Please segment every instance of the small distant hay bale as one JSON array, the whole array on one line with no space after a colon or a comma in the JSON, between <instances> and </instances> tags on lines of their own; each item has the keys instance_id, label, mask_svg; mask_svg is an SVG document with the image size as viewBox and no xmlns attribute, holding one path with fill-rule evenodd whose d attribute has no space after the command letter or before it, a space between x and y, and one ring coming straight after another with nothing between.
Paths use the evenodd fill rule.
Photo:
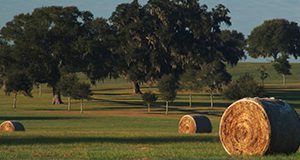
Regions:
<instances>
[{"instance_id":1,"label":"small distant hay bale","mask_svg":"<svg viewBox=\"0 0 300 160\"><path fill-rule=\"evenodd\" d=\"M194 116L188 115L186 115L182 117L179 122L178 132L184 134L204 133L211 133L212 131L212 126L210 120L205 116L200 116L192 115Z\"/></svg>"},{"instance_id":2,"label":"small distant hay bale","mask_svg":"<svg viewBox=\"0 0 300 160\"><path fill-rule=\"evenodd\" d=\"M0 132L8 132L21 131L25 131L25 129L23 125L19 122L15 121L4 121L0 126Z\"/></svg>"},{"instance_id":3,"label":"small distant hay bale","mask_svg":"<svg viewBox=\"0 0 300 160\"><path fill-rule=\"evenodd\" d=\"M221 119L219 133L221 142L224 148L229 155L262 155L280 153L284 153L288 154L296 152L298 150L300 142L300 123L299 118L294 109L285 102L280 100L265 98L244 98L230 105L225 111Z\"/></svg>"}]
</instances>

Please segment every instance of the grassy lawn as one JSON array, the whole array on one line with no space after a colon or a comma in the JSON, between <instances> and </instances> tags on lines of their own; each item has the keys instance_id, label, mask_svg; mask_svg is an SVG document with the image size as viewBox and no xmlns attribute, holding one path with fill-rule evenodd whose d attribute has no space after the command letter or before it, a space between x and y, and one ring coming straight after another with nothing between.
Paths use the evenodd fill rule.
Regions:
<instances>
[{"instance_id":1,"label":"grassy lawn","mask_svg":"<svg viewBox=\"0 0 300 160\"><path fill-rule=\"evenodd\" d=\"M139 159L143 160L154 159L245 159L300 159L300 150L296 154L288 155L276 155L260 157L231 157L227 155L219 141L218 133L219 121L223 111L232 102L225 99L221 96L215 96L215 108L210 110L209 97L206 93L193 93L194 104L192 108L188 107L188 97L187 93L183 91L179 92L177 100L172 104L169 115L164 114L163 101L159 99L158 105L153 108L151 113L146 113L146 108L143 104L140 97L131 95L131 85L124 80L119 79L117 80L107 80L93 87L93 100L84 102L84 114L79 114L79 101L72 101L72 111L67 111L67 104L59 105L51 105L51 90L44 85L42 96L38 96L37 89L33 91L34 98L29 98L22 96L18 96L18 102L16 111L12 109L12 96L5 96L0 92L1 121L8 120L16 120L24 124L26 131L17 133L0 133L0 159L95 159ZM288 77L288 86L280 86L281 80L279 75L276 79L276 73L271 72L271 76L266 85L268 95L274 97L286 100L291 105L300 113L300 64L293 64L292 76ZM181 135L177 133L177 128L180 117L185 114L202 114L208 116L212 122L213 126L213 134L186 135ZM235 78L243 72L251 72L250 68L254 68L260 65L244 63L235 68L229 69ZM150 88L143 86L142 91L151 90L157 92L156 88Z\"/></svg>"}]
</instances>

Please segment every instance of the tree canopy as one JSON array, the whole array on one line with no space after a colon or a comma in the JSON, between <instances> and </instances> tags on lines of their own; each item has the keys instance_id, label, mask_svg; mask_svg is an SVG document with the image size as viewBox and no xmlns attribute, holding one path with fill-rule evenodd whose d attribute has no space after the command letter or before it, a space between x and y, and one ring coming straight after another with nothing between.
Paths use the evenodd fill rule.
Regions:
<instances>
[{"instance_id":1,"label":"tree canopy","mask_svg":"<svg viewBox=\"0 0 300 160\"><path fill-rule=\"evenodd\" d=\"M300 54L300 28L296 22L290 22L285 19L273 19L271 20L267 20L262 24L254 28L248 38L248 45L247 50L251 56L255 58L262 57L271 57L274 59L273 64L274 68L278 73L283 75L283 84L285 84L285 75L290 74L289 71L290 67L287 60L290 56L294 56L296 59Z\"/></svg>"},{"instance_id":2,"label":"tree canopy","mask_svg":"<svg viewBox=\"0 0 300 160\"><path fill-rule=\"evenodd\" d=\"M225 97L232 100L236 100L247 97L263 97L265 93L263 87L258 84L250 74L245 74L239 77L239 78L228 85L225 89L223 93Z\"/></svg>"},{"instance_id":3,"label":"tree canopy","mask_svg":"<svg viewBox=\"0 0 300 160\"><path fill-rule=\"evenodd\" d=\"M109 77L126 76L135 86L135 93L141 93L139 85L145 82L161 80L163 76L172 75L177 81L181 74L185 73L189 67L195 70L205 72L205 66L209 64L217 64L222 67L213 71L215 75L225 75L225 64L236 65L244 56L245 39L243 34L236 31L224 30L222 25L230 26L231 24L228 8L221 4L211 9L204 5L200 4L198 0L172 0L168 1L150 0L144 5L139 4L138 0L134 0L130 3L119 4L108 20L103 18L95 18L90 11L80 11L77 7L71 6L67 7L55 6L37 8L31 13L17 15L1 29L0 34L1 46L0 57L2 81L5 82L5 74L10 70L24 70L34 83L45 83L52 87L54 99L53 103L61 103L59 82L63 75L73 74L80 72L85 73L92 83Z\"/></svg>"},{"instance_id":4,"label":"tree canopy","mask_svg":"<svg viewBox=\"0 0 300 160\"><path fill-rule=\"evenodd\" d=\"M59 92L57 85L61 76L66 73L82 72L87 74L92 81L106 78L112 71L112 55L109 49L107 39L110 39L110 35L111 31L109 26L104 19L94 19L92 14L87 11L79 11L77 7L66 7L52 6L50 7L44 7L35 9L31 14L22 14L15 16L13 20L9 22L1 30L1 37L11 48L11 57L20 65L27 70L34 82L39 83L46 83L53 88L53 95L56 97L54 103L60 103Z\"/></svg>"},{"instance_id":5,"label":"tree canopy","mask_svg":"<svg viewBox=\"0 0 300 160\"><path fill-rule=\"evenodd\" d=\"M254 28L248 38L248 45L247 50L251 56L255 58L260 57L271 57L277 60L279 54L284 55L291 55L295 57L300 56L300 28L296 22L290 22L285 19L273 19L271 20L267 20L262 24Z\"/></svg>"},{"instance_id":6,"label":"tree canopy","mask_svg":"<svg viewBox=\"0 0 300 160\"><path fill-rule=\"evenodd\" d=\"M160 77L166 74L171 74L178 76L183 73L186 68L191 65L198 69L204 64L212 62L217 60L234 65L244 56L244 50L245 42L243 34L236 31L222 30L221 24L231 25L229 14L229 10L223 5L219 5L209 11L206 5L200 5L197 0L185 1L187 0L174 0L170 1L150 0L146 5L142 6L135 0L131 3L126 3L120 4L110 18L111 23L116 31L119 45L116 50L123 56L123 63L124 73L132 81L139 83L160 79Z\"/></svg>"}]
</instances>

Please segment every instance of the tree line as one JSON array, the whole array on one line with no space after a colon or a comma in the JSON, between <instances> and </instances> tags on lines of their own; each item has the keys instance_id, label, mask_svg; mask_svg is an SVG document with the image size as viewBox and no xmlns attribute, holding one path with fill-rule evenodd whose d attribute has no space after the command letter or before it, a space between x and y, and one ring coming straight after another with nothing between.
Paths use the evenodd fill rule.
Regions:
<instances>
[{"instance_id":1,"label":"tree line","mask_svg":"<svg viewBox=\"0 0 300 160\"><path fill-rule=\"evenodd\" d=\"M211 9L195 0L172 0L168 1L156 0L150 0L144 5L139 4L138 0L134 0L130 3L119 4L108 19L96 17L89 11L81 11L75 6L65 7L57 6L43 7L34 9L32 13L21 14L17 15L0 30L0 67L1 82L6 93L17 93L21 91L30 97L33 85L46 84L52 88L53 94L53 104L61 104L61 95L80 99L88 97L76 93L90 94L89 87L76 79L75 74L80 72L85 74L92 84L102 79L124 77L132 83L135 94L142 94L140 87L141 83L160 82L158 86L162 92L176 96L176 93L166 92L171 89L175 90L182 86L194 88L193 81L202 82L197 84L205 88L212 97L214 92L220 89L231 81L231 76L226 69L227 65L235 66L239 60L245 58L245 49L254 57L274 57L274 68L285 77L289 72L290 66L287 59L290 55L298 57L300 48L300 32L297 23L281 19L270 20L255 28L246 41L243 34L235 30L223 29L225 25L230 27L231 23L228 8L221 4ZM166 96L167 103L174 98Z\"/></svg>"}]
</instances>

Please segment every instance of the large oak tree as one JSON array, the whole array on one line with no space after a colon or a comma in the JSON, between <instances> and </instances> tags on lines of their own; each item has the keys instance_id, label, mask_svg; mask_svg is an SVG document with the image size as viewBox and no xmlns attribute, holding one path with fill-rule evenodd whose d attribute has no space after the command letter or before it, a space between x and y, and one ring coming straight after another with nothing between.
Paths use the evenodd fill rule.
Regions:
<instances>
[{"instance_id":1,"label":"large oak tree","mask_svg":"<svg viewBox=\"0 0 300 160\"><path fill-rule=\"evenodd\" d=\"M131 3L125 3L118 6L110 19L116 31L119 43L118 51L124 59L123 65L125 75L136 85L135 93L140 93L139 87L139 83L160 79L161 75L172 74L176 77L183 73L187 66L193 66L197 69L201 69L201 65L219 60L219 61L235 65L244 55L243 49L244 45L244 38L242 34L235 31L221 31L221 24L231 25L230 18L228 15L229 11L224 5L219 5L209 11L206 5L200 5L197 0L185 1L187 0L170 0L172 1L150 0L146 5L142 6L135 0Z\"/></svg>"},{"instance_id":2,"label":"large oak tree","mask_svg":"<svg viewBox=\"0 0 300 160\"><path fill-rule=\"evenodd\" d=\"M255 58L262 57L267 58L265 57L270 57L274 59L274 65L273 65L278 73L283 75L283 85L284 83L286 74L289 74L289 72L283 72L279 69L275 67L279 65L279 62L283 62L288 63L287 59L291 56L297 57L300 56L300 28L296 22L290 22L285 19L273 19L266 21L262 24L254 28L248 38L248 45L247 50L251 56ZM289 68L284 68L287 69L289 70ZM286 65L289 66L289 64Z\"/></svg>"},{"instance_id":3,"label":"large oak tree","mask_svg":"<svg viewBox=\"0 0 300 160\"><path fill-rule=\"evenodd\" d=\"M53 104L58 104L62 103L60 96L60 92L57 86L61 76L68 73L85 72L93 82L106 77L111 73L112 59L110 50L107 41L110 37L111 28L104 19L94 19L92 14L87 11L80 11L75 7L64 7L53 6L49 7L36 8L31 14L22 14L15 16L13 20L9 22L1 30L1 35L4 41L10 45L12 57L21 65L26 69L35 83L46 83L53 88Z\"/></svg>"}]
</instances>

